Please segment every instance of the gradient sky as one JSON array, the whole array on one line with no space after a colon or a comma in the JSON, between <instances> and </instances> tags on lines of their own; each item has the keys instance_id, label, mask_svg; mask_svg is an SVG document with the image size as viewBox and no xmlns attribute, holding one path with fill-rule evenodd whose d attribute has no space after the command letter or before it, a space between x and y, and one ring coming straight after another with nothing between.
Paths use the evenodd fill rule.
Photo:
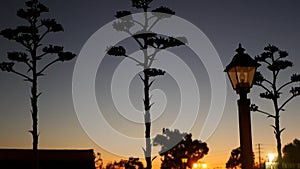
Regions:
<instances>
[{"instance_id":1,"label":"gradient sky","mask_svg":"<svg viewBox=\"0 0 300 169\"><path fill-rule=\"evenodd\" d=\"M283 80L289 78L289 74L300 71L300 60L299 56L300 50L300 10L299 12L300 2L296 0L285 2L277 0L256 1L202 1L192 0L188 1L178 0L161 1L156 0L155 5L164 5L176 11L176 15L187 20L195 25L206 34L216 49L224 66L229 63L239 42L243 44L249 54L254 56L262 52L264 45L273 44L290 53L290 60L294 62L294 67L282 74ZM121 157L104 150L90 139L81 126L78 120L74 109L72 97L72 77L75 61L57 65L52 67L40 81L40 89L43 93L39 102L39 111L40 148L69 148L92 148L101 153L105 162L121 158ZM47 41L54 42L64 45L66 49L78 54L85 43L92 34L107 23L113 20L116 11L131 8L130 2L122 0L99 1L93 0L86 1L78 0L66 1L52 0L45 3L50 9L50 15L64 26L65 32L50 37ZM29 101L29 85L23 82L20 78L8 73L0 73L0 136L0 148L31 148L31 135L26 131L31 129L31 123ZM207 162L209 168L224 167L232 149L239 146L237 111L236 100L238 98L227 80L227 97L222 119L217 129L207 141L210 150L209 154L202 160ZM122 60L106 57L99 67L96 83L96 94L101 110L113 128L126 135L137 137L141 137L144 129L141 124L124 122L113 109L111 98L106 97L108 94L111 71ZM260 114L252 113L253 151L257 154L257 144L262 144L262 157L264 158L268 152L275 152L276 143L271 126L274 121ZM175 116L167 113L176 111L176 105L179 101L178 85L174 84L174 80L170 75L159 79L154 87L163 90L166 95L168 104L164 112L153 126L153 133L160 132L162 127L168 127ZM185 50L175 49L171 51L179 55L189 55L190 59L182 58L194 73L199 84L200 98L200 112L206 112L210 101L210 86L208 74L200 61L194 58L192 52ZM281 117L281 125L286 128L282 135L282 142L284 146L295 138L300 138L299 123L300 115L297 110L300 98L296 98L290 103ZM19 24L21 20L15 16L16 10L24 6L23 1L12 0L1 3L0 9L0 28L13 27ZM141 88L136 76L130 85L129 91L132 104L138 109L142 108L139 100ZM20 47L0 37L0 60L6 60L5 52L17 49ZM249 96L253 102L263 106L265 110L272 111L271 105L257 97L260 90L254 86ZM195 136L199 135L204 119L205 113L198 116L195 127L191 131ZM102 139L107 139L106 135L102 135Z\"/></svg>"}]
</instances>

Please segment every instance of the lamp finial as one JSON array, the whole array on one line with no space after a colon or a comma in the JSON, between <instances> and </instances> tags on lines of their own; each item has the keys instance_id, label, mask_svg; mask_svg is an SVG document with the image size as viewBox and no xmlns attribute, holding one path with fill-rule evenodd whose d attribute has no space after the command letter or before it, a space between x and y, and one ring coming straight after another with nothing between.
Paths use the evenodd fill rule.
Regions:
<instances>
[{"instance_id":1,"label":"lamp finial","mask_svg":"<svg viewBox=\"0 0 300 169\"><path fill-rule=\"evenodd\" d=\"M240 54L244 53L245 50L242 46L240 42L239 45L239 46L236 50L236 52Z\"/></svg>"}]
</instances>

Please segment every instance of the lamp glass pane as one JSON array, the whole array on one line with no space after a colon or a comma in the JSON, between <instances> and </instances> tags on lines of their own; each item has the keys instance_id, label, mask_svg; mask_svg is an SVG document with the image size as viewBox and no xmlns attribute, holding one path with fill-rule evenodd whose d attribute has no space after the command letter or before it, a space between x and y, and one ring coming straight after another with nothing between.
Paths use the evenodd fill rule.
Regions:
<instances>
[{"instance_id":1,"label":"lamp glass pane","mask_svg":"<svg viewBox=\"0 0 300 169\"><path fill-rule=\"evenodd\" d=\"M229 77L234 90L236 90L237 86L242 87L251 87L253 82L254 76L256 69L255 67L245 67L237 66L232 68L228 71L228 75Z\"/></svg>"},{"instance_id":2,"label":"lamp glass pane","mask_svg":"<svg viewBox=\"0 0 300 169\"><path fill-rule=\"evenodd\" d=\"M238 83L237 74L236 69L235 68L237 67L235 67L231 68L228 72L228 75L232 85L233 89L235 90Z\"/></svg>"}]
</instances>

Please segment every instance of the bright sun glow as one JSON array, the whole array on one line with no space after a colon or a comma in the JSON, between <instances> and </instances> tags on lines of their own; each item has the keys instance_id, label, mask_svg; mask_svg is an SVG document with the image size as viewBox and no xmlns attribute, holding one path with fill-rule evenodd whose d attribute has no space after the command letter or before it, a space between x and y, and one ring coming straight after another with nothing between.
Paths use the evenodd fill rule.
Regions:
<instances>
[{"instance_id":1,"label":"bright sun glow","mask_svg":"<svg viewBox=\"0 0 300 169\"><path fill-rule=\"evenodd\" d=\"M273 161L275 158L275 154L271 153L270 154L269 152L268 157L269 162L273 162Z\"/></svg>"}]
</instances>

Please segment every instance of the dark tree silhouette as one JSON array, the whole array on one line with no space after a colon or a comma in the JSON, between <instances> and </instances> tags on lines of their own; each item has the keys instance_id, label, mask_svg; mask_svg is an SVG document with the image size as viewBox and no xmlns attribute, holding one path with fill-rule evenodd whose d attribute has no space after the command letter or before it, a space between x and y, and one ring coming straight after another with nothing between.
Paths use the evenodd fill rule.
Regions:
<instances>
[{"instance_id":1,"label":"dark tree silhouette","mask_svg":"<svg viewBox=\"0 0 300 169\"><path fill-rule=\"evenodd\" d=\"M242 167L241 154L241 148L239 147L237 148L232 150L231 153L230 158L228 160L226 164L226 168L233 169L240 168ZM253 168L259 168L261 167L257 166L253 165ZM253 162L254 162L255 158L254 153L253 154ZM251 163L253 164L255 163L253 163Z\"/></svg>"},{"instance_id":2,"label":"dark tree silhouette","mask_svg":"<svg viewBox=\"0 0 300 169\"><path fill-rule=\"evenodd\" d=\"M290 80L280 85L279 77L280 73L288 68L293 66L292 62L286 59L288 56L288 52L281 50L277 47L272 45L269 45L263 49L266 50L260 55L254 58L256 61L260 62L266 66L266 70L271 73L270 79L266 78L268 76L261 73L257 72L254 79L254 85L255 85L263 89L265 91L262 93L260 93L260 97L268 100L272 101L274 108L274 112L272 113L264 111L260 109L253 103L251 106L252 111L257 111L266 115L270 118L274 118L274 125L272 125L274 132L277 144L278 161L279 165L278 164L279 169L282 169L281 134L285 128L280 128L280 112L285 111L285 107L291 100L300 95L300 87L294 86L290 87L290 95L286 98L282 98L282 94L286 88L300 81L300 74L295 74L291 75Z\"/></svg>"},{"instance_id":3,"label":"dark tree silhouette","mask_svg":"<svg viewBox=\"0 0 300 169\"><path fill-rule=\"evenodd\" d=\"M26 21L27 24L18 26L15 28L8 28L1 31L0 34L5 38L16 42L21 45L23 49L20 51L7 52L7 58L11 61L0 63L0 69L3 71L12 73L22 77L25 81L30 83L31 87L31 104L32 126L32 130L30 130L33 140L32 144L34 153L37 161L38 138L39 136L38 127L38 99L41 94L38 89L38 81L39 77L43 76L46 70L52 65L58 62L62 62L72 60L76 55L70 52L65 52L63 47L50 44L47 45L43 44L43 40L52 33L60 32L64 31L62 25L58 24L55 19L41 17L42 14L49 12L48 8L37 0L30 0L25 2L26 7L17 11L17 16ZM22 68L16 68L16 65L27 67L27 71L24 72ZM54 55L57 57L47 58L47 55Z\"/></svg>"},{"instance_id":4,"label":"dark tree silhouette","mask_svg":"<svg viewBox=\"0 0 300 169\"><path fill-rule=\"evenodd\" d=\"M102 169L103 167L103 159L101 157L101 153L98 152L97 154L94 154L95 158L94 160L95 164L95 169Z\"/></svg>"},{"instance_id":5,"label":"dark tree silhouette","mask_svg":"<svg viewBox=\"0 0 300 169\"><path fill-rule=\"evenodd\" d=\"M118 162L115 161L114 163L109 163L106 165L106 169L117 169L121 168L130 169L144 169L143 164L143 163L139 161L139 158L135 158L131 157L127 160L122 160L122 159Z\"/></svg>"},{"instance_id":6,"label":"dark tree silhouette","mask_svg":"<svg viewBox=\"0 0 300 169\"><path fill-rule=\"evenodd\" d=\"M156 146L161 146L161 149L159 153L162 158L161 168L163 169L180 168L183 166L182 162L182 158L187 158L187 166L191 168L192 168L193 163L197 162L199 160L205 156L203 155L207 155L209 150L206 143L199 140L193 140L192 138L192 134L182 133L181 133L177 130L172 131L168 129L163 129L163 131L162 135L159 134L154 138L153 143Z\"/></svg>"},{"instance_id":7,"label":"dark tree silhouette","mask_svg":"<svg viewBox=\"0 0 300 169\"><path fill-rule=\"evenodd\" d=\"M288 144L284 146L283 151L283 162L288 163L300 163L300 140L296 139L293 142Z\"/></svg>"},{"instance_id":8,"label":"dark tree silhouette","mask_svg":"<svg viewBox=\"0 0 300 169\"><path fill-rule=\"evenodd\" d=\"M237 149L233 149L231 152L230 158L229 159L226 164L226 168L235 169L238 167L239 168L241 168L241 149L239 148L235 148Z\"/></svg>"},{"instance_id":9,"label":"dark tree silhouette","mask_svg":"<svg viewBox=\"0 0 300 169\"><path fill-rule=\"evenodd\" d=\"M143 73L139 74L139 75L143 83L144 89L144 112L145 132L146 146L143 150L147 164L147 169L152 168L151 154L152 148L150 136L151 132L151 115L150 110L153 103L151 103L150 88L153 83L150 79L160 75L164 75L165 71L156 68L152 68L152 64L156 59L157 53L165 49L177 46L183 45L187 40L183 37L179 37L175 38L171 37L161 36L151 31L154 26L160 21L166 18L169 18L176 13L170 9L166 7L159 7L151 11L151 13L147 13L153 0L131 0L132 4L132 7L142 10L144 12L144 23L138 21L133 18L130 11L118 11L115 16L119 20L113 24L114 29L128 33L134 40L142 51L143 55L140 60L137 59L130 56L126 53L126 49L122 46L116 46L110 47L107 51L107 55L118 56L122 56L132 60L139 66L143 69ZM137 32L133 32L132 28L135 26L139 27Z\"/></svg>"}]
</instances>

